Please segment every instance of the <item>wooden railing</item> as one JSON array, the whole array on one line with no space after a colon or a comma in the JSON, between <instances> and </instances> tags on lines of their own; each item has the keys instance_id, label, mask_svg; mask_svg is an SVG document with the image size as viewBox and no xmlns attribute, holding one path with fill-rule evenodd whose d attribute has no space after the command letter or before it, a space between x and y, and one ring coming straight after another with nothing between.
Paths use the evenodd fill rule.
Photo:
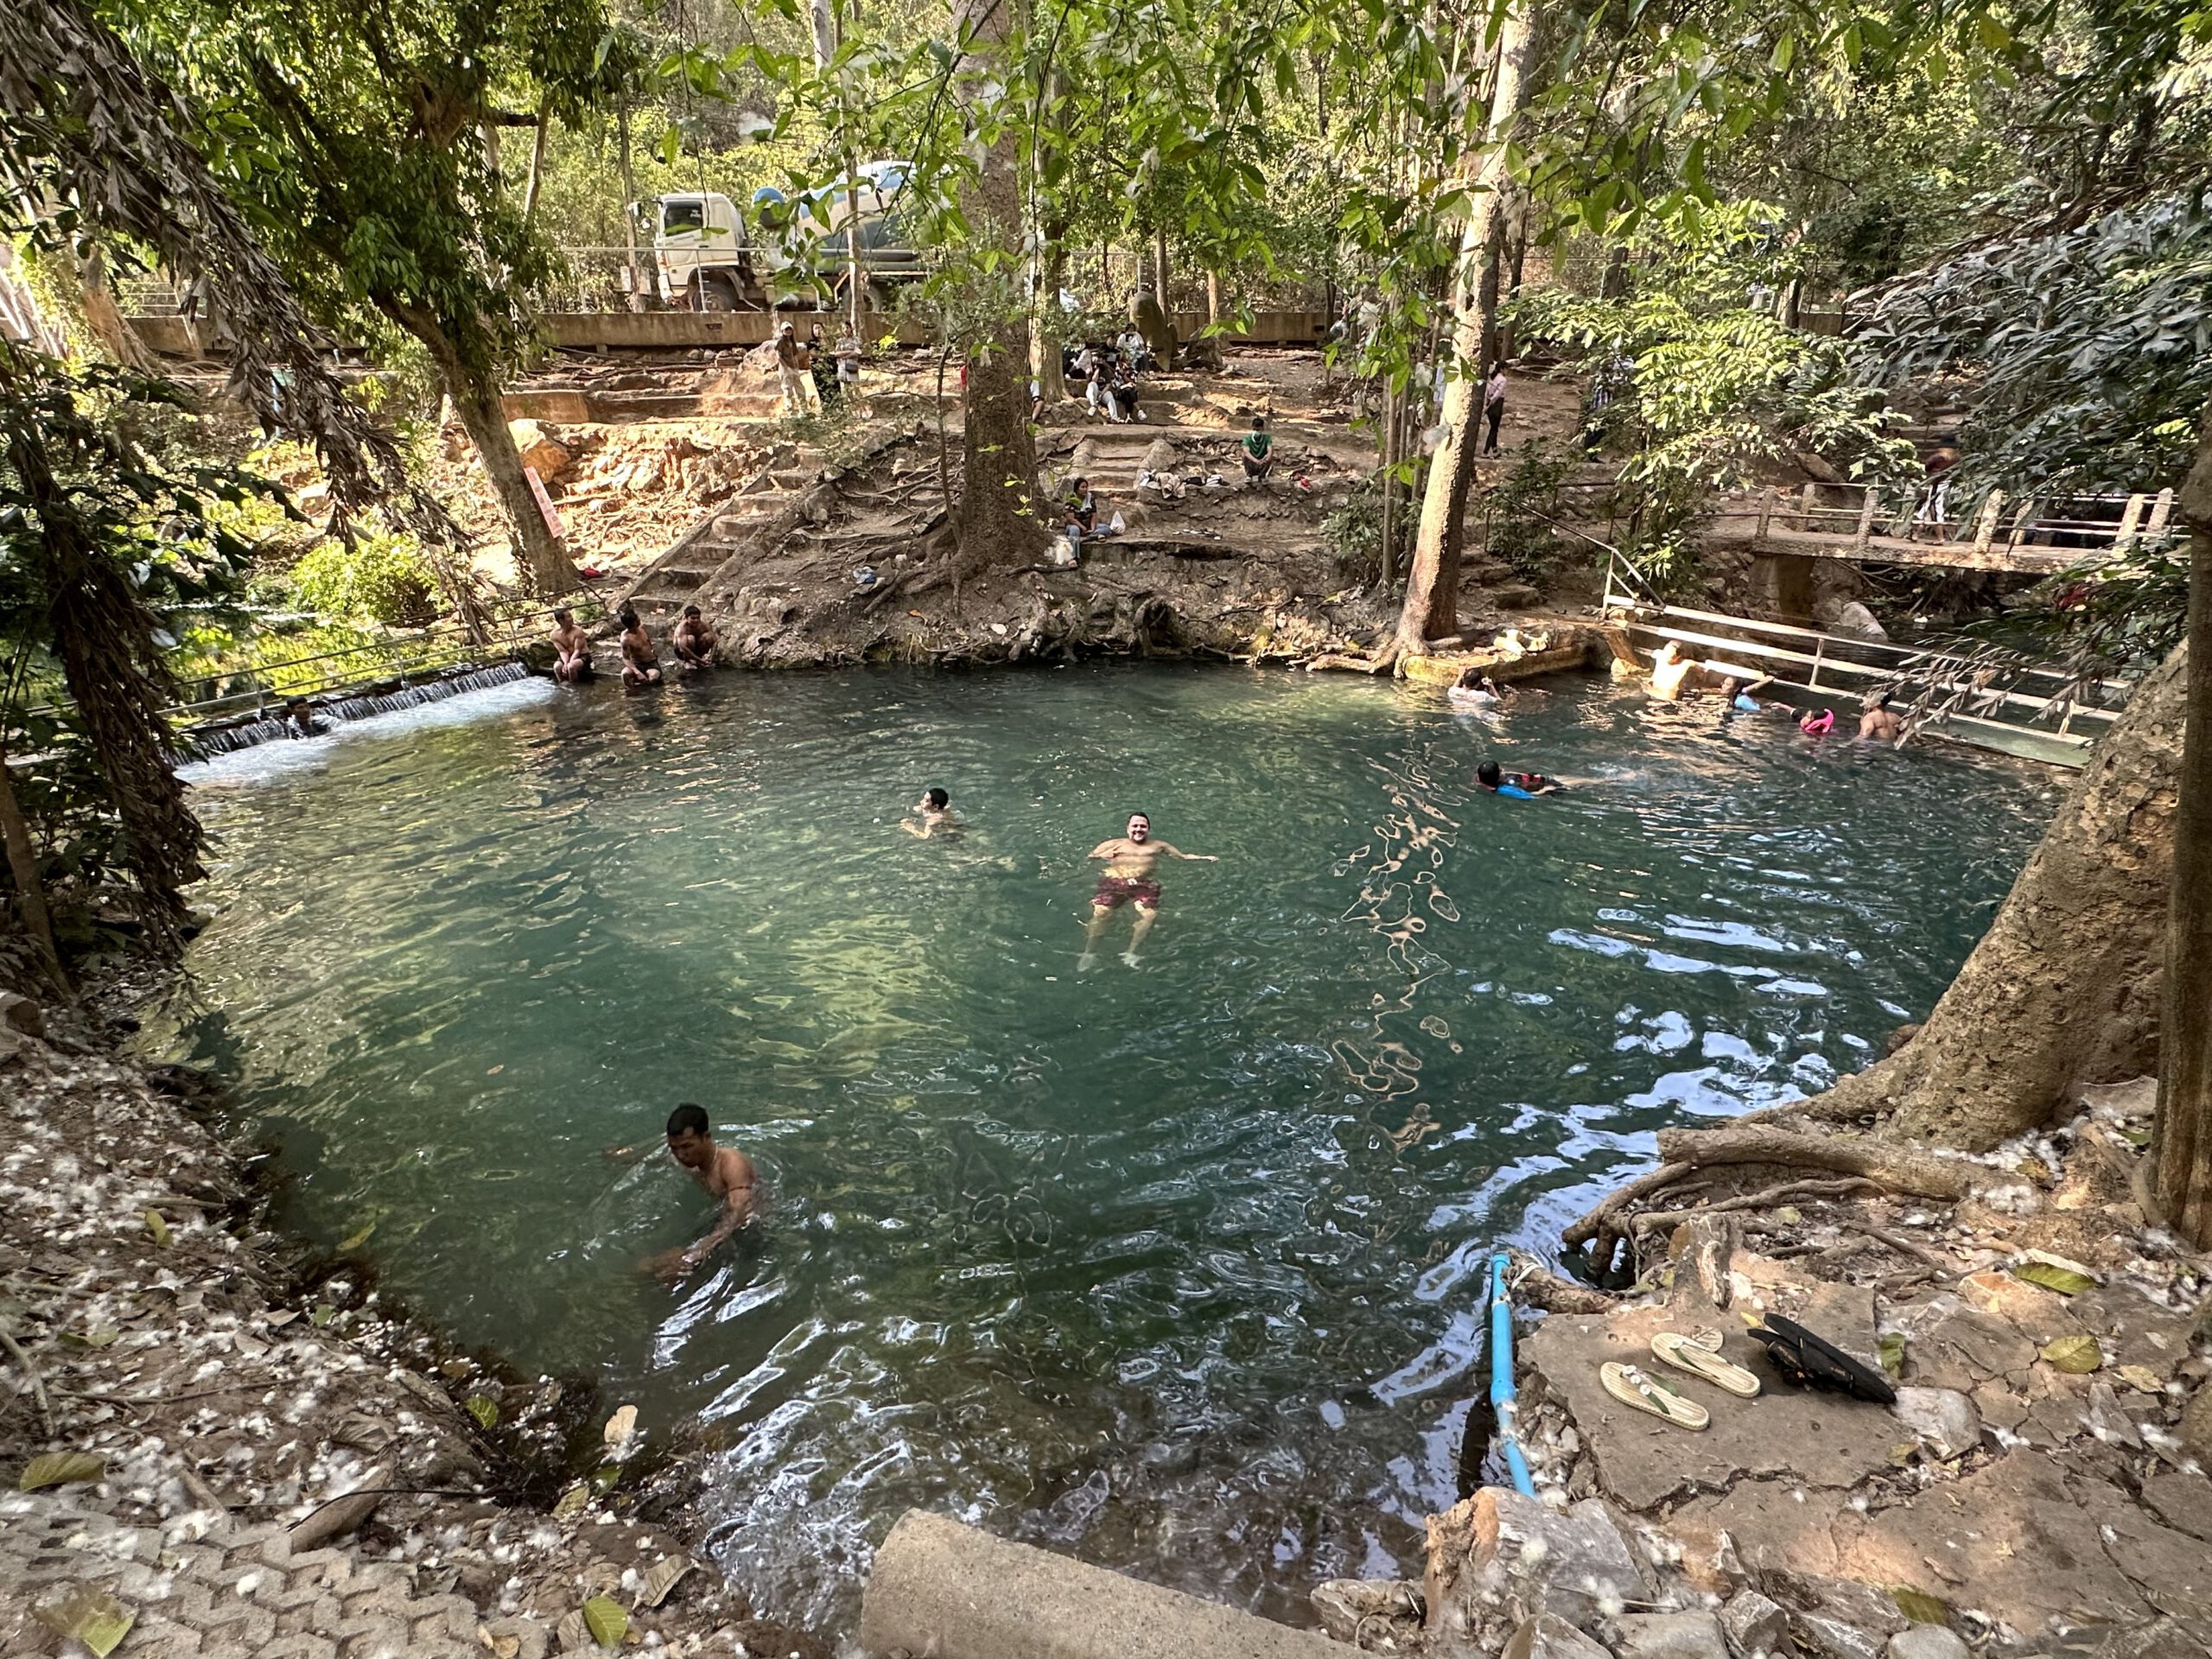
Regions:
<instances>
[{"instance_id":1,"label":"wooden railing","mask_svg":"<svg viewBox=\"0 0 2212 1659\"><path fill-rule=\"evenodd\" d=\"M1962 520L1950 518L1941 494L1924 488L1905 499L1891 486L1807 484L1793 496L1776 487L1727 499L1716 516L1722 522L1755 524L1754 537L1764 539L1777 532L1827 537L1847 543L1865 556L1878 556L1878 543L1923 543L1930 550L1955 547L1980 563L2031 550L2048 559L2068 552L2080 555L2079 563L2113 562L2173 540L2174 490L2014 500L2001 490L1990 490ZM2106 503L2118 508L2116 518L2082 517L2062 510Z\"/></svg>"}]
</instances>

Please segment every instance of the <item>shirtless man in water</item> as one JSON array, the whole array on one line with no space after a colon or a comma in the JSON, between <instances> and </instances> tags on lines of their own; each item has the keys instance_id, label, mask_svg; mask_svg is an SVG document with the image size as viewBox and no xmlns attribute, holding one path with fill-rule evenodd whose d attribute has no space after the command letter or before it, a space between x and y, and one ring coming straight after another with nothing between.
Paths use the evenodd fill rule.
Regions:
<instances>
[{"instance_id":1,"label":"shirtless man in water","mask_svg":"<svg viewBox=\"0 0 2212 1659\"><path fill-rule=\"evenodd\" d=\"M626 607L618 614L623 631L620 639L623 657L623 676L626 685L632 688L661 683L664 677L652 638L636 611Z\"/></svg>"},{"instance_id":2,"label":"shirtless man in water","mask_svg":"<svg viewBox=\"0 0 2212 1659\"><path fill-rule=\"evenodd\" d=\"M1093 898L1078 972L1095 966L1096 942L1112 912L1126 901L1135 903L1136 918L1128 947L1121 958L1129 967L1138 966L1137 950L1157 918L1160 890L1153 868L1162 855L1190 861L1219 861L1214 855L1191 855L1152 836L1147 816L1140 812L1128 818L1124 836L1102 842L1088 856L1108 861Z\"/></svg>"},{"instance_id":3,"label":"shirtless man in water","mask_svg":"<svg viewBox=\"0 0 2212 1659\"><path fill-rule=\"evenodd\" d=\"M676 1108L667 1122L666 1140L670 1154L722 1206L715 1228L696 1243L664 1253L648 1264L655 1274L671 1285L706 1261L722 1243L753 1219L758 1184L754 1166L747 1155L735 1147L715 1146L706 1110L688 1102Z\"/></svg>"},{"instance_id":4,"label":"shirtless man in water","mask_svg":"<svg viewBox=\"0 0 2212 1659\"><path fill-rule=\"evenodd\" d=\"M576 624L572 608L564 607L555 611L551 641L557 653L554 673L555 679L568 683L581 683L594 677L589 636Z\"/></svg>"},{"instance_id":5,"label":"shirtless man in water","mask_svg":"<svg viewBox=\"0 0 2212 1659\"><path fill-rule=\"evenodd\" d=\"M1904 734L1904 722L1891 707L1891 694L1885 690L1870 694L1863 705L1858 735L1862 739L1897 745Z\"/></svg>"}]
</instances>

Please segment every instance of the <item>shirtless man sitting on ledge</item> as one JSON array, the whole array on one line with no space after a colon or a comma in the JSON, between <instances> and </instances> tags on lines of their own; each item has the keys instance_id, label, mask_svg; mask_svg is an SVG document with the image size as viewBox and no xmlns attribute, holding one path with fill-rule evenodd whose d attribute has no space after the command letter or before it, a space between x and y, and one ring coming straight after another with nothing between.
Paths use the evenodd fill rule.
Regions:
<instances>
[{"instance_id":1,"label":"shirtless man sitting on ledge","mask_svg":"<svg viewBox=\"0 0 2212 1659\"><path fill-rule=\"evenodd\" d=\"M1190 861L1219 861L1214 855L1191 855L1151 836L1148 816L1138 812L1128 818L1124 836L1103 841L1088 856L1108 861L1094 895L1077 971L1086 971L1096 964L1096 944L1109 918L1123 902L1134 903L1136 918L1129 944L1121 960L1132 968L1138 965L1137 950L1157 919L1160 890L1153 868L1162 855Z\"/></svg>"}]
</instances>

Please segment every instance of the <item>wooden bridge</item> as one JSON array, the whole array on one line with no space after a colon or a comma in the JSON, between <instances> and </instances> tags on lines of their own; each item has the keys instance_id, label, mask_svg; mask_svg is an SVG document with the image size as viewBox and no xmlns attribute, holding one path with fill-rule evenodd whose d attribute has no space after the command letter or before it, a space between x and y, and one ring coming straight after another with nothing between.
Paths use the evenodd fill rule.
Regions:
<instances>
[{"instance_id":1,"label":"wooden bridge","mask_svg":"<svg viewBox=\"0 0 2212 1659\"><path fill-rule=\"evenodd\" d=\"M1990 491L1967 523L1955 523L1927 507L1925 495L1902 505L1873 486L1806 484L1794 498L1776 488L1729 498L1706 533L1709 540L1749 542L1754 552L1764 555L2044 575L2117 562L2169 543L2173 536L2174 491L2013 502L2001 491ZM2111 518L2082 516L2082 510L2112 509Z\"/></svg>"}]
</instances>

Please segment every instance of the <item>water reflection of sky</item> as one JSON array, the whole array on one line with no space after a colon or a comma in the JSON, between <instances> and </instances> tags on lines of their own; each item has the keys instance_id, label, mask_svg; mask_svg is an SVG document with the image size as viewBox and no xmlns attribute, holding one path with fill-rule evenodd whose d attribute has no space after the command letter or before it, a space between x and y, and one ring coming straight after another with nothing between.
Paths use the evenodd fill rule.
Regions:
<instances>
[{"instance_id":1,"label":"water reflection of sky","mask_svg":"<svg viewBox=\"0 0 2212 1659\"><path fill-rule=\"evenodd\" d=\"M1089 667L969 677L889 672L721 680L645 697L510 687L321 742L246 752L198 775L221 860L183 1048L226 1069L296 1176L287 1219L328 1243L369 1224L391 1287L456 1329L536 1370L586 1369L658 1425L696 1415L722 1441L714 1503L717 1554L778 1613L841 1624L870 1544L906 1504L940 1508L1156 1578L1297 1617L1313 1580L1414 1559L1422 1514L1454 1497L1484 1261L1503 1238L1539 1243L1668 1123L1736 1112L1821 1086L1936 995L2036 832L2041 774L1741 728L1591 683L1559 685L1491 724L1459 720L1418 692L1332 677ZM773 1198L766 1224L673 1298L637 1273L640 1258L702 1230L701 1200L665 1164L607 1164L610 1143L652 1140L679 1099L697 1099L761 1165ZM1162 866L1165 905L1142 970L1074 971L1095 843L1141 808L1166 839L1224 863ZM1516 804L1472 787L1481 756L1590 780L1567 795ZM975 828L949 845L895 834L904 804L942 782Z\"/></svg>"}]
</instances>

